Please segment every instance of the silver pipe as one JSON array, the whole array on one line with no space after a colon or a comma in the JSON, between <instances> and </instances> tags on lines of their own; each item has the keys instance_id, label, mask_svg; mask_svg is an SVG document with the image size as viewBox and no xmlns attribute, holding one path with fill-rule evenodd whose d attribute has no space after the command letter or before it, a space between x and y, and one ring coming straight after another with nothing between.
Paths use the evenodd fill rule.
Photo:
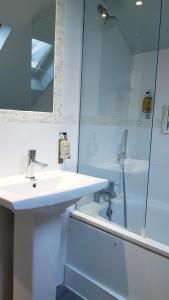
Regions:
<instances>
[{"instance_id":1,"label":"silver pipe","mask_svg":"<svg viewBox=\"0 0 169 300\"><path fill-rule=\"evenodd\" d=\"M123 160L124 159L128 158L127 157L126 153L127 149L128 134L128 129L125 129L122 134L122 141L121 145L122 149L121 150Z\"/></svg>"},{"instance_id":2,"label":"silver pipe","mask_svg":"<svg viewBox=\"0 0 169 300\"><path fill-rule=\"evenodd\" d=\"M124 226L126 229L128 225L127 210L127 204L126 187L125 169L125 160L127 157L127 151L128 133L128 129L126 129L122 132L121 147L120 152L118 158L120 162L121 167L122 179L122 184L123 196L124 214Z\"/></svg>"},{"instance_id":3,"label":"silver pipe","mask_svg":"<svg viewBox=\"0 0 169 300\"><path fill-rule=\"evenodd\" d=\"M128 223L127 210L127 204L126 189L126 185L125 174L125 170L124 161L123 159L122 166L122 181L123 193L123 197L124 213L124 227L126 228L128 227Z\"/></svg>"}]
</instances>

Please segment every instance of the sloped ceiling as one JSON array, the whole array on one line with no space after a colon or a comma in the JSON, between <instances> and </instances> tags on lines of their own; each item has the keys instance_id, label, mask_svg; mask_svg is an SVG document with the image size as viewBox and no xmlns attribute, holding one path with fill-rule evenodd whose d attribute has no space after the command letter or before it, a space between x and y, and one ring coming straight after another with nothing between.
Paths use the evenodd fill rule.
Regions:
<instances>
[{"instance_id":1,"label":"sloped ceiling","mask_svg":"<svg viewBox=\"0 0 169 300\"><path fill-rule=\"evenodd\" d=\"M119 20L118 25L121 32L124 36L129 47L133 54L139 53L156 50L158 49L159 26L160 22L161 0L144 0L144 5L139 7L135 5L136 0L103 0L109 8L111 14L116 16ZM169 40L168 36L169 28L169 0L163 0L162 22L161 37L160 44L160 48L169 48Z\"/></svg>"}]
</instances>

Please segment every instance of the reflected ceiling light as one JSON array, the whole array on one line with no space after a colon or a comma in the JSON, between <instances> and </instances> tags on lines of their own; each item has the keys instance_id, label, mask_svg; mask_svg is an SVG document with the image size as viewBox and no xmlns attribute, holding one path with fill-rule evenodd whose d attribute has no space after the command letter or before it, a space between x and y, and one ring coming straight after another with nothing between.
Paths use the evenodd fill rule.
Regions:
<instances>
[{"instance_id":1,"label":"reflected ceiling light","mask_svg":"<svg viewBox=\"0 0 169 300\"><path fill-rule=\"evenodd\" d=\"M143 5L143 1L136 1L136 6L142 6Z\"/></svg>"},{"instance_id":2,"label":"reflected ceiling light","mask_svg":"<svg viewBox=\"0 0 169 300\"><path fill-rule=\"evenodd\" d=\"M2 49L8 37L11 32L12 28L6 25L4 25L0 24L0 50Z\"/></svg>"},{"instance_id":3,"label":"reflected ceiling light","mask_svg":"<svg viewBox=\"0 0 169 300\"><path fill-rule=\"evenodd\" d=\"M106 13L102 13L102 18L106 18L107 17Z\"/></svg>"}]
</instances>

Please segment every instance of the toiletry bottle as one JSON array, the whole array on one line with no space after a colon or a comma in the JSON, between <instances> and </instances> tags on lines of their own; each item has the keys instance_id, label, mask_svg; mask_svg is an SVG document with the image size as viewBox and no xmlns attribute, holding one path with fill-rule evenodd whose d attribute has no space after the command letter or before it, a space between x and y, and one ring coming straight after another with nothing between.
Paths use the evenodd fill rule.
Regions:
<instances>
[{"instance_id":1,"label":"toiletry bottle","mask_svg":"<svg viewBox=\"0 0 169 300\"><path fill-rule=\"evenodd\" d=\"M152 106L152 98L149 91L147 91L145 96L143 100L143 106L142 110L146 117L146 118L150 118L151 114Z\"/></svg>"},{"instance_id":2,"label":"toiletry bottle","mask_svg":"<svg viewBox=\"0 0 169 300\"><path fill-rule=\"evenodd\" d=\"M67 133L60 133L59 144L59 163L63 163L64 160L69 159L70 159L70 142L67 137Z\"/></svg>"}]
</instances>

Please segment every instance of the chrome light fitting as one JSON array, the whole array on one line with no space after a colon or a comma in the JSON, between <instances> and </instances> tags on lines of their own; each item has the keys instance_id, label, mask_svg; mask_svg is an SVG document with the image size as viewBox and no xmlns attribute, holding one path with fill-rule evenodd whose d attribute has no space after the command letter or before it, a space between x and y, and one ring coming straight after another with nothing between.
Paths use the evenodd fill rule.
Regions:
<instances>
[{"instance_id":1,"label":"chrome light fitting","mask_svg":"<svg viewBox=\"0 0 169 300\"><path fill-rule=\"evenodd\" d=\"M100 4L97 6L97 10L98 12L102 17L103 18L107 18L109 15L108 10Z\"/></svg>"}]
</instances>

